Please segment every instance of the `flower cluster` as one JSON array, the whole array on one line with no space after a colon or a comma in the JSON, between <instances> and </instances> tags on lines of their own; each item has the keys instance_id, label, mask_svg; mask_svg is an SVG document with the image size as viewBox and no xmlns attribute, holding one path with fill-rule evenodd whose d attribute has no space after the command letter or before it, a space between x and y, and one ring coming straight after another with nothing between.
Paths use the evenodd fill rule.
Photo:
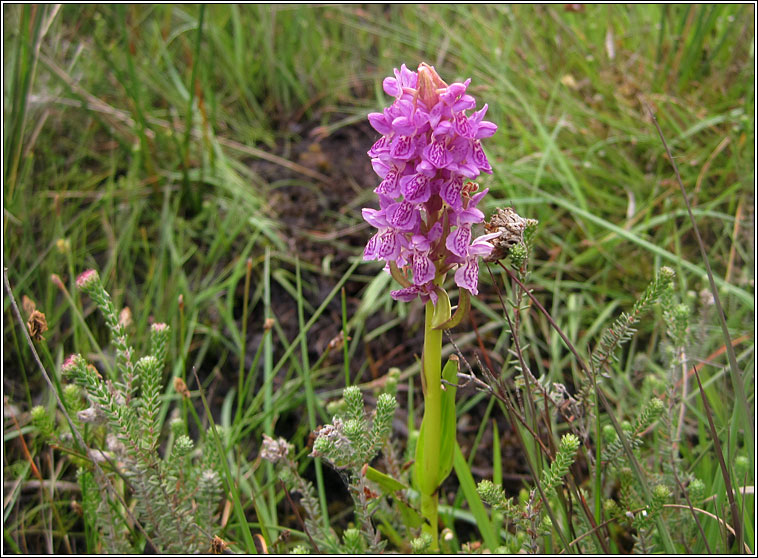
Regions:
<instances>
[{"instance_id":1,"label":"flower cluster","mask_svg":"<svg viewBox=\"0 0 758 558\"><path fill-rule=\"evenodd\" d=\"M368 114L369 122L382 136L368 151L374 170L382 180L375 190L379 199L379 209L363 208L363 219L379 230L369 241L364 251L364 260L380 259L387 262L386 268L405 288L390 293L397 300L410 301L418 296L424 301L438 302L434 280L455 267L455 284L473 294L478 294L478 258L489 255L493 247L488 241L498 236L496 232L472 240L472 225L483 222L484 214L476 207L488 190L477 192L478 186L470 181L482 172L491 173L492 169L482 149L481 139L492 136L497 129L496 125L484 119L488 106L475 111L475 99L465 92L471 80L447 85L432 67L422 63L416 73L404 65L383 83L384 91L396 100L382 112Z\"/></svg>"}]
</instances>

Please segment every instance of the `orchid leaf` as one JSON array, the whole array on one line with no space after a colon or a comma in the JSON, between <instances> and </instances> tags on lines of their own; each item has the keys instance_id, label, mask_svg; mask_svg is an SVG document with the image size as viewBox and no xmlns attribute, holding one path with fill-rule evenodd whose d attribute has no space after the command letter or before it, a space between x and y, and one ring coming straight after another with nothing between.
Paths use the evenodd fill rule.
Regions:
<instances>
[{"instance_id":1,"label":"orchid leaf","mask_svg":"<svg viewBox=\"0 0 758 558\"><path fill-rule=\"evenodd\" d=\"M438 295L438 300L435 306L432 322L432 329L440 329L440 326L450 321L451 313L451 306L449 297L446 291L441 288L437 288L436 291Z\"/></svg>"},{"instance_id":2,"label":"orchid leaf","mask_svg":"<svg viewBox=\"0 0 758 558\"><path fill-rule=\"evenodd\" d=\"M442 377L449 384L443 384L441 416L441 441L439 467L439 482L440 484L445 480L452 470L454 449L456 442L456 428L457 424L456 417L455 397L457 389L456 385L459 366L459 361L457 355L451 355L443 370Z\"/></svg>"},{"instance_id":3,"label":"orchid leaf","mask_svg":"<svg viewBox=\"0 0 758 558\"><path fill-rule=\"evenodd\" d=\"M425 462L424 455L425 422L422 420L421 426L419 430L419 434L416 443L415 462L413 468L413 486L422 494L432 494L436 488L436 479L431 479L425 476L421 472L422 464Z\"/></svg>"},{"instance_id":4,"label":"orchid leaf","mask_svg":"<svg viewBox=\"0 0 758 558\"><path fill-rule=\"evenodd\" d=\"M455 313L449 319L442 323L438 324L433 324L433 329L450 329L459 325L468 314L471 306L469 290L461 288L459 291L459 298L457 307Z\"/></svg>"}]
</instances>

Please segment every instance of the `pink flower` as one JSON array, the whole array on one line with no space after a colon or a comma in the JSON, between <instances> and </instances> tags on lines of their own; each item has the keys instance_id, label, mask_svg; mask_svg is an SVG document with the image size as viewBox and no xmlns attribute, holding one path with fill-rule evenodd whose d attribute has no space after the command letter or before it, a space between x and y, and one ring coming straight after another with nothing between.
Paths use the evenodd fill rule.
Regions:
<instances>
[{"instance_id":1,"label":"pink flower","mask_svg":"<svg viewBox=\"0 0 758 558\"><path fill-rule=\"evenodd\" d=\"M61 367L61 371L62 371L64 375L68 375L83 366L84 362L83 358L78 354L70 354L64 361Z\"/></svg>"},{"instance_id":2,"label":"pink flower","mask_svg":"<svg viewBox=\"0 0 758 558\"><path fill-rule=\"evenodd\" d=\"M369 114L368 119L374 129L382 135L368 151L374 169L381 181L374 191L378 194L379 209L363 208L364 219L379 230L370 239L364 251L364 260L377 259L395 264L407 275L412 273L411 286L392 292L394 299L408 301L418 297L436 303L437 295L433 281L440 274L455 268L456 284L476 294L478 290L478 258L493 250L485 235L472 241L471 226L484 220L484 214L475 207L488 190L471 195L477 188L466 183L483 172L491 173L492 169L479 141L494 134L498 126L483 119L488 105L470 114L466 113L476 107L476 99L466 92L471 79L447 85L431 66L422 63L415 73L404 65L383 81L384 91L395 99L384 111Z\"/></svg>"},{"instance_id":3,"label":"pink flower","mask_svg":"<svg viewBox=\"0 0 758 558\"><path fill-rule=\"evenodd\" d=\"M79 275L76 280L76 284L78 288L85 290L95 284L99 281L99 276L96 270L92 269L88 269Z\"/></svg>"}]
</instances>

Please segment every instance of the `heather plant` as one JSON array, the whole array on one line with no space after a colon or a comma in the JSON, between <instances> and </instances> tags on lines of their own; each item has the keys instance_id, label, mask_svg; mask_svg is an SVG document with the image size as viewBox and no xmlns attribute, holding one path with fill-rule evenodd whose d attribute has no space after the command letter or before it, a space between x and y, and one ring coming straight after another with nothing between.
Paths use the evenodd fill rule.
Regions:
<instances>
[{"instance_id":1,"label":"heather plant","mask_svg":"<svg viewBox=\"0 0 758 558\"><path fill-rule=\"evenodd\" d=\"M100 371L78 354L71 354L60 367L64 378L73 382L63 387L63 404L72 421L71 425L87 446L86 455L74 460L79 466L77 477L82 496L82 510L89 548L98 552L121 553L142 552L146 545L158 552L189 553L204 551L209 547L218 527L218 507L222 494L217 451L212 447L197 448L180 418L173 421L168 442L162 445L160 411L170 327L163 323L154 323L150 328L149 354L137 360L126 333L125 321L116 310L96 271L88 269L78 277L77 286L93 300L105 319L115 351L113 366ZM59 425L43 406L32 410L32 423L48 443L76 455L84 450L66 425Z\"/></svg>"},{"instance_id":2,"label":"heather plant","mask_svg":"<svg viewBox=\"0 0 758 558\"><path fill-rule=\"evenodd\" d=\"M468 380L503 403L507 416L518 426L520 443L525 452L534 487L523 491L517 501L506 496L500 483L484 479L476 487L483 501L492 508L491 520L502 524L501 550L511 552L549 552L554 537L562 548L573 547L591 553L611 551L610 524L625 525L634 542L633 552L646 554L674 549L673 533L688 546L705 539L701 518L709 515L696 505L703 501L703 482L682 466L678 449L681 439L688 378L685 355L691 335L689 305L675 301L673 269L663 267L627 313L623 312L601 335L587 364L547 312L521 282L528 274L530 243L522 242L509 254L508 263L513 270L498 262L512 281L512 318L506 304L502 307L513 338L512 365L519 374L511 384L482 365L485 381L479 380L470 367ZM648 375L641 391L641 408L620 422L604 401L603 387L617 371L618 353L636 334L635 325L657 305L670 343L662 348L670 370L667 383ZM568 344L585 375L574 395L564 386L532 374L524 346L519 343L519 303L526 294ZM590 467L591 484L582 486L571 466L581 454ZM552 450L552 439L542 441L539 432L541 425L551 431L560 426L570 430ZM544 402L541 410L535 394ZM569 533L579 534L572 541ZM608 498L609 488L616 487Z\"/></svg>"},{"instance_id":3,"label":"heather plant","mask_svg":"<svg viewBox=\"0 0 758 558\"><path fill-rule=\"evenodd\" d=\"M504 548L512 551L540 552L539 538L555 534L564 548L569 544L568 534L576 529L585 534L572 543L589 552L608 551L609 546L597 524L605 511L618 520L627 520L637 533L637 545L646 552L653 548L647 541L653 535L661 548L671 543L664 523L660 522L660 512L670 495L668 486L659 482L651 491L648 482L661 480L641 470L638 463L634 472L629 464L639 458L639 448L664 411L664 403L652 394L633 424L627 422L606 424L604 428L592 430L591 424L600 425L599 402L602 392L599 386L609 375L620 348L631 340L636 330L634 326L656 301L664 300L664 308L669 308L674 272L665 266L633 306L631 313L623 313L602 334L588 366L548 313L525 287L523 282L529 274L529 258L536 223L524 224L523 240L508 253L509 268L502 262L497 262L512 280L512 315L504 301L502 307L513 338L514 349L511 364L519 374L511 385L484 366L485 381L478 380L469 368L470 380L502 402L510 419L521 427L520 442L525 450L534 485L517 503L506 497L501 486L489 480L481 481L477 488L480 496L493 510L492 520L505 522ZM528 296L564 338L585 373L576 393L572 396L565 386L533 375L525 350L520 341L521 308L523 296ZM585 455L594 471L594 495L568 477L580 449L584 449ZM570 429L551 452L552 439L542 443L538 434L541 417L552 431L560 420ZM601 504L603 484L610 479L620 483L620 503L610 499ZM566 514L566 499L576 501L580 514ZM596 506L594 514L586 502L594 500ZM539 410L536 396L543 400L544 410ZM582 447L595 445L595 454ZM562 516L567 518L566 524L555 520Z\"/></svg>"},{"instance_id":4,"label":"heather plant","mask_svg":"<svg viewBox=\"0 0 758 558\"><path fill-rule=\"evenodd\" d=\"M390 455L392 450L389 439L393 417L397 404L394 394L386 391L378 396L372 419L368 421L361 391L356 385L345 388L339 406L341 410L332 419L332 423L319 427L310 456L323 458L346 479L347 487L354 504L355 526L344 530L341 543L332 529L325 528L312 484L301 476L292 455L292 445L282 438L275 440L265 435L260 456L275 465L280 479L289 492L299 494L305 514L304 526L314 552L357 554L366 552L374 554L382 552L387 543L375 527L374 516L379 510L389 508L384 491L389 481L391 488L397 488L397 480L381 473L369 465L382 449Z\"/></svg>"}]
</instances>

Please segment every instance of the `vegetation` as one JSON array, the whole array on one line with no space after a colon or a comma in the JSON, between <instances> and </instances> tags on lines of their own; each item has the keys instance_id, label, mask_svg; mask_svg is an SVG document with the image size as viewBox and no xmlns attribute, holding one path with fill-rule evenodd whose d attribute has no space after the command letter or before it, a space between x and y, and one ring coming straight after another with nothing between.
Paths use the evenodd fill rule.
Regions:
<instances>
[{"instance_id":1,"label":"vegetation","mask_svg":"<svg viewBox=\"0 0 758 558\"><path fill-rule=\"evenodd\" d=\"M4 550L13 553L169 550L172 520L191 551L427 551L438 546L422 528L411 466L423 410L418 366L424 332L422 304L393 301L391 279L378 262L362 262L362 250L373 231L360 217L378 182L366 153L377 137L365 116L387 105L381 82L396 67L428 62L449 82L472 78L471 93L490 106L487 116L499 129L484 145L494 173L478 180L491 191L479 207L487 216L506 205L538 223L503 262L482 265L470 317L443 337L442 358L460 358L455 403L457 436L451 476L439 488L440 551L754 552L754 97L754 7L750 5L565 5L167 6L92 5L6 5L3 10L4 40L3 262L9 287L4 292ZM78 275L96 268L111 302L76 285ZM85 412L94 402L107 411L105 424ZM73 376L62 373L72 353L82 355ZM166 323L165 351L155 340L155 324ZM326 427L348 440L339 448L324 437ZM676 163L693 219L671 163ZM150 487L164 495L150 502Z\"/></svg>"}]
</instances>

